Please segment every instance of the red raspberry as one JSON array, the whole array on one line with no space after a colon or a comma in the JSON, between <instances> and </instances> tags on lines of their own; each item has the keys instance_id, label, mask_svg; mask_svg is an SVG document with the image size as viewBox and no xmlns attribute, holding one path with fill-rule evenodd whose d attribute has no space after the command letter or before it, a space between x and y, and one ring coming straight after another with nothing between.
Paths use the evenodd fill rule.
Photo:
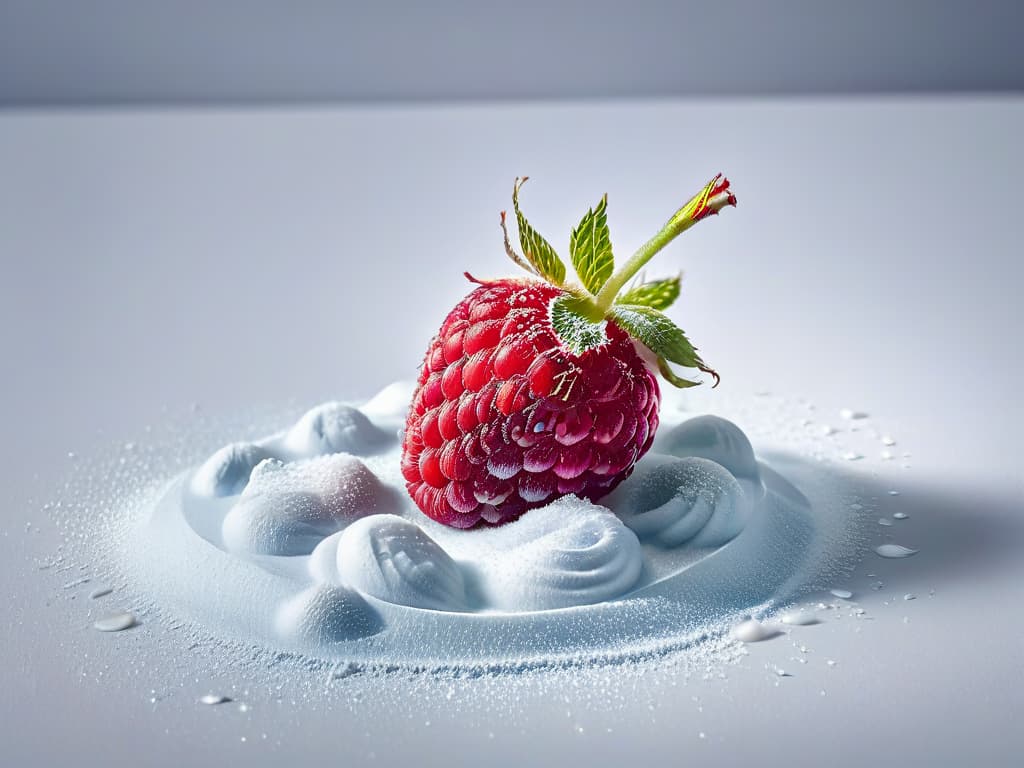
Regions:
<instances>
[{"instance_id":1,"label":"red raspberry","mask_svg":"<svg viewBox=\"0 0 1024 768\"><path fill-rule=\"evenodd\" d=\"M660 390L654 373L638 352L634 339L650 349L663 375L676 386L693 385L670 372L666 360L709 371L678 329L660 311L678 295L679 278L644 284L616 298L621 287L658 249L690 225L734 201L726 182L717 177L676 214L650 244L645 259L633 258L622 273L613 275L603 201L586 215L572 239L573 262L589 294L578 287L563 287L564 268L548 244L529 225L518 209L519 180L513 197L525 259L506 246L512 259L546 281L509 279L482 282L450 312L428 348L406 421L401 469L412 497L425 515L457 528L504 524L567 493L597 501L625 479L650 446L657 428Z\"/></svg>"},{"instance_id":2,"label":"red raspberry","mask_svg":"<svg viewBox=\"0 0 1024 768\"><path fill-rule=\"evenodd\" d=\"M561 346L549 320L549 304L563 291L545 283L508 279L480 285L452 310L428 349L406 425L402 470L416 504L432 519L464 529L482 521L497 525L514 519L528 509L541 506L570 492L596 501L629 475L636 460L648 450L657 427L660 392L656 379L636 351L628 334L608 323L608 343L576 357Z\"/></svg>"}]
</instances>

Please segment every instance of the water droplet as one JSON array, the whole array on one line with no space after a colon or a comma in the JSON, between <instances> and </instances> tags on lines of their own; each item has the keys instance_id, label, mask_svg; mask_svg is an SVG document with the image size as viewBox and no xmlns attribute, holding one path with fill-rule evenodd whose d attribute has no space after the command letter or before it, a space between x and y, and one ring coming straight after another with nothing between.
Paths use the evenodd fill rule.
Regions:
<instances>
[{"instance_id":1,"label":"water droplet","mask_svg":"<svg viewBox=\"0 0 1024 768\"><path fill-rule=\"evenodd\" d=\"M775 668L774 673L779 677L792 677L792 675L781 668Z\"/></svg>"},{"instance_id":2,"label":"water droplet","mask_svg":"<svg viewBox=\"0 0 1024 768\"><path fill-rule=\"evenodd\" d=\"M765 625L754 619L748 619L735 626L732 630L732 634L735 639L746 643L757 642L769 639L780 633L773 628Z\"/></svg>"},{"instance_id":3,"label":"water droplet","mask_svg":"<svg viewBox=\"0 0 1024 768\"><path fill-rule=\"evenodd\" d=\"M539 433L544 431L545 427L544 422L539 422L534 426L533 431L535 433Z\"/></svg>"},{"instance_id":4,"label":"water droplet","mask_svg":"<svg viewBox=\"0 0 1024 768\"><path fill-rule=\"evenodd\" d=\"M785 613L780 620L785 624L799 626L807 626L819 623L819 620L814 612L809 610L798 610Z\"/></svg>"},{"instance_id":5,"label":"water droplet","mask_svg":"<svg viewBox=\"0 0 1024 768\"><path fill-rule=\"evenodd\" d=\"M838 663L834 660L828 659L826 662L829 667L833 667Z\"/></svg>"},{"instance_id":6,"label":"water droplet","mask_svg":"<svg viewBox=\"0 0 1024 768\"><path fill-rule=\"evenodd\" d=\"M73 461L76 457L76 453L72 451L68 451L67 453L67 457Z\"/></svg>"},{"instance_id":7,"label":"water droplet","mask_svg":"<svg viewBox=\"0 0 1024 768\"><path fill-rule=\"evenodd\" d=\"M881 441L884 445L889 446L894 446L896 443L895 439L888 435L882 435Z\"/></svg>"},{"instance_id":8,"label":"water droplet","mask_svg":"<svg viewBox=\"0 0 1024 768\"><path fill-rule=\"evenodd\" d=\"M875 552L880 556L886 558L901 558L910 557L919 551L897 544L883 544L875 548Z\"/></svg>"},{"instance_id":9,"label":"water droplet","mask_svg":"<svg viewBox=\"0 0 1024 768\"><path fill-rule=\"evenodd\" d=\"M68 590L81 585L89 582L91 580L87 577L83 577L64 584L62 589Z\"/></svg>"},{"instance_id":10,"label":"water droplet","mask_svg":"<svg viewBox=\"0 0 1024 768\"><path fill-rule=\"evenodd\" d=\"M231 698L223 695L213 694L207 694L198 699L199 703L212 706L227 703L232 701Z\"/></svg>"},{"instance_id":11,"label":"water droplet","mask_svg":"<svg viewBox=\"0 0 1024 768\"><path fill-rule=\"evenodd\" d=\"M880 458L887 461L894 459L894 455L891 451L887 450L883 450L880 454Z\"/></svg>"},{"instance_id":12,"label":"water droplet","mask_svg":"<svg viewBox=\"0 0 1024 768\"><path fill-rule=\"evenodd\" d=\"M887 492L889 496L899 496L900 492L896 490L891 490Z\"/></svg>"},{"instance_id":13,"label":"water droplet","mask_svg":"<svg viewBox=\"0 0 1024 768\"><path fill-rule=\"evenodd\" d=\"M893 524L892 520L885 518L880 518L877 523L882 526L892 526Z\"/></svg>"},{"instance_id":14,"label":"water droplet","mask_svg":"<svg viewBox=\"0 0 1024 768\"><path fill-rule=\"evenodd\" d=\"M862 459L863 457L862 455L853 451L848 451L842 455L844 459L850 461L854 461Z\"/></svg>"},{"instance_id":15,"label":"water droplet","mask_svg":"<svg viewBox=\"0 0 1024 768\"><path fill-rule=\"evenodd\" d=\"M830 594L836 597L843 599L848 599L852 598L853 594L851 591L843 589L835 588L830 590Z\"/></svg>"},{"instance_id":16,"label":"water droplet","mask_svg":"<svg viewBox=\"0 0 1024 768\"><path fill-rule=\"evenodd\" d=\"M823 425L820 429L821 435L827 437L835 434L837 430L833 427L829 425Z\"/></svg>"},{"instance_id":17,"label":"water droplet","mask_svg":"<svg viewBox=\"0 0 1024 768\"><path fill-rule=\"evenodd\" d=\"M866 412L851 410L853 409L844 408L839 411L840 417L847 420L857 420L867 418L868 414Z\"/></svg>"},{"instance_id":18,"label":"water droplet","mask_svg":"<svg viewBox=\"0 0 1024 768\"><path fill-rule=\"evenodd\" d=\"M104 632L114 632L128 629L136 625L136 618L132 613L126 612L111 614L96 621L93 626L96 630Z\"/></svg>"},{"instance_id":19,"label":"water droplet","mask_svg":"<svg viewBox=\"0 0 1024 768\"><path fill-rule=\"evenodd\" d=\"M89 599L97 599L108 595L112 593L114 589L107 587L102 587L95 589L89 593Z\"/></svg>"},{"instance_id":20,"label":"water droplet","mask_svg":"<svg viewBox=\"0 0 1024 768\"><path fill-rule=\"evenodd\" d=\"M912 593L908 593L903 596L904 601L916 600L916 595Z\"/></svg>"},{"instance_id":21,"label":"water droplet","mask_svg":"<svg viewBox=\"0 0 1024 768\"><path fill-rule=\"evenodd\" d=\"M901 512L897 512L892 515L893 518L897 520L903 520L908 519L909 515L905 513Z\"/></svg>"}]
</instances>

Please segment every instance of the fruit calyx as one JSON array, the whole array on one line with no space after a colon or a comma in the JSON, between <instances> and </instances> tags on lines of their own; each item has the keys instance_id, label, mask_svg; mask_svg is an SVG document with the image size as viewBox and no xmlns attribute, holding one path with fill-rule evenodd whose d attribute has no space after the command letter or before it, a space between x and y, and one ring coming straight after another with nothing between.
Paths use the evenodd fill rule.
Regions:
<instances>
[{"instance_id":1,"label":"fruit calyx","mask_svg":"<svg viewBox=\"0 0 1024 768\"><path fill-rule=\"evenodd\" d=\"M553 300L550 307L550 320L557 337L570 353L580 355L607 342L606 323L612 322L655 354L658 371L671 385L682 388L700 384L673 373L670 363L708 373L719 384L720 376L703 361L682 330L663 313L680 295L681 275L647 282L641 279L626 289L626 285L667 244L696 223L737 202L727 179L719 173L670 217L666 224L616 271L607 220L607 194L585 214L570 236L570 257L579 280L579 285L566 282L566 267L551 245L528 223L519 206L519 191L528 177L516 178L513 191L513 204L522 255L516 252L510 241L505 210L500 217L506 253L520 267L531 274L563 290L563 294Z\"/></svg>"}]
</instances>

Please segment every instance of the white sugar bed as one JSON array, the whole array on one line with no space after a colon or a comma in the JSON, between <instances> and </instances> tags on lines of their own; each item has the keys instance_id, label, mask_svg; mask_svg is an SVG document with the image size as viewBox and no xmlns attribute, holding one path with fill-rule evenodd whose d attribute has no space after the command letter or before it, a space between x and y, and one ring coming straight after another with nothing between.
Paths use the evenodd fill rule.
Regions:
<instances>
[{"instance_id":1,"label":"white sugar bed","mask_svg":"<svg viewBox=\"0 0 1024 768\"><path fill-rule=\"evenodd\" d=\"M123 547L129 580L164 615L188 622L221 639L321 660L384 666L517 668L573 661L625 659L688 647L719 636L748 617L762 618L849 566L857 554L864 517L851 489L812 460L779 453L757 456L740 428L726 420L688 410L673 392L664 404L658 439L627 481L597 505L568 496L497 529L453 530L429 520L409 500L399 469L401 427L411 388L395 383L361 406L329 403L310 410L292 426L255 442L230 444L171 481L152 504L136 515Z\"/></svg>"}]
</instances>

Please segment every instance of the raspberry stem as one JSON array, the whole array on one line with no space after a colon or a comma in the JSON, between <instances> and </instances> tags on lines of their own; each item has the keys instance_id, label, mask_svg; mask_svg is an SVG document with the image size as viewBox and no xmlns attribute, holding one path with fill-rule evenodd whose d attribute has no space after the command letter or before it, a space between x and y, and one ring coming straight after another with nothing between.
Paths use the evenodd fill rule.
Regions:
<instances>
[{"instance_id":1,"label":"raspberry stem","mask_svg":"<svg viewBox=\"0 0 1024 768\"><path fill-rule=\"evenodd\" d=\"M604 316L611 308L616 297L626 283L635 275L661 250L676 237L707 216L716 214L727 205L736 206L736 198L729 190L729 181L719 173L674 214L662 228L649 240L617 271L607 281L594 299L595 313Z\"/></svg>"}]
</instances>

